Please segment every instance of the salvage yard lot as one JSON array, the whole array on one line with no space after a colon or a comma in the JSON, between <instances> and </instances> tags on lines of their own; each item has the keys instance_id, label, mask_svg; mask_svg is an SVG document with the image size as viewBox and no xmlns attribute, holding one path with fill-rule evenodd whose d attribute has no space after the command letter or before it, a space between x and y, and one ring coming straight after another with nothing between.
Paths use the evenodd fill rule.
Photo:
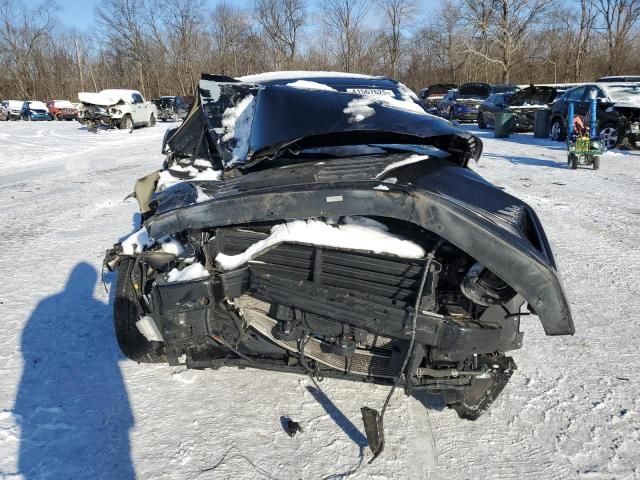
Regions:
<instances>
[{"instance_id":1,"label":"salvage yard lot","mask_svg":"<svg viewBox=\"0 0 640 480\"><path fill-rule=\"evenodd\" d=\"M380 407L389 389L328 379L316 386L309 378L254 370L187 371L160 365L138 365L120 356L112 330L109 297L99 280L103 253L113 242L133 229L135 202L123 202L137 178L160 167L163 126L136 130L131 134L115 130L91 134L74 122L8 122L0 125L0 319L0 478L20 478L20 470L41 472L24 478L122 479L267 478L248 463L247 458L274 478L318 478L351 470L368 451L360 416L360 406ZM536 317L523 320L524 348L513 354L519 369L491 409L475 423L461 420L432 397L421 397L429 409L397 392L386 416L387 449L378 460L355 473L352 478L630 478L640 476L640 314L638 310L640 259L640 152L607 152L598 171L567 169L564 145L522 134L498 141L491 132L466 126L484 140L484 154L473 170L531 205L541 218L559 265L576 324L575 337L546 337ZM301 422L304 432L291 439L282 431L281 415ZM211 470L231 448L225 462Z\"/></svg>"}]
</instances>

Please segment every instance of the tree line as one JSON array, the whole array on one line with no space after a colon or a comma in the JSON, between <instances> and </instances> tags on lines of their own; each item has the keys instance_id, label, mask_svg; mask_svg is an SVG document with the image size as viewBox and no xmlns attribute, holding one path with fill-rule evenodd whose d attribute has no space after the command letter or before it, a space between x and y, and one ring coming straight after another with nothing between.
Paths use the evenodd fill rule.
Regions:
<instances>
[{"instance_id":1,"label":"tree line","mask_svg":"<svg viewBox=\"0 0 640 480\"><path fill-rule=\"evenodd\" d=\"M96 91L106 88L136 88L149 98L161 95L190 94L201 72L238 76L270 70L333 70L392 76L416 90L433 83L461 83L474 80L495 83L564 83L589 81L606 74L640 73L640 0L444 0L440 2L412 0L257 0L249 7L241 8L226 0L211 6L202 0L102 0L96 4L91 27L81 31L65 25L59 9L51 1L31 9L18 0L0 0L0 97L7 99L77 99L77 91Z\"/></svg>"}]
</instances>

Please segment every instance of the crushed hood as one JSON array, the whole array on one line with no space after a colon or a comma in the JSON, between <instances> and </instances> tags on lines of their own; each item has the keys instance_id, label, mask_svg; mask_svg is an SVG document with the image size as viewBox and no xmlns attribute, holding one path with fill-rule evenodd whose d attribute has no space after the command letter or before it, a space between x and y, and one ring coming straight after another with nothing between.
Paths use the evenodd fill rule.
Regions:
<instances>
[{"instance_id":1,"label":"crushed hood","mask_svg":"<svg viewBox=\"0 0 640 480\"><path fill-rule=\"evenodd\" d=\"M437 145L458 156L458 163L465 165L470 158L479 158L480 150L469 150L469 133L446 121L429 114L414 100L415 94L399 83L385 77L313 77L313 81L291 78L252 83L224 76L203 75L198 85L198 96L187 118L180 127L169 135L165 143L172 154L184 157L202 157L220 163L220 167L248 167L256 162L271 158L286 148L309 148L340 145L396 143Z\"/></svg>"}]
</instances>

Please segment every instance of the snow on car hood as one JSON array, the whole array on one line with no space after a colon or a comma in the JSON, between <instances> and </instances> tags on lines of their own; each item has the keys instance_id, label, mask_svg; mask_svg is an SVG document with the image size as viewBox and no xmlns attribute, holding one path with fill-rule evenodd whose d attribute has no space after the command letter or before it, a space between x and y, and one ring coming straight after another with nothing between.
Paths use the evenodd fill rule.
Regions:
<instances>
[{"instance_id":1,"label":"snow on car hood","mask_svg":"<svg viewBox=\"0 0 640 480\"><path fill-rule=\"evenodd\" d=\"M29 104L29 109L32 110L42 110L46 112L48 110L46 106L43 102L37 101L30 101Z\"/></svg>"},{"instance_id":2,"label":"snow on car hood","mask_svg":"<svg viewBox=\"0 0 640 480\"><path fill-rule=\"evenodd\" d=\"M78 97L81 102L101 106L109 106L114 105L122 101L125 102L131 102L132 98L132 92L127 90L104 90L100 92L79 92Z\"/></svg>"}]
</instances>

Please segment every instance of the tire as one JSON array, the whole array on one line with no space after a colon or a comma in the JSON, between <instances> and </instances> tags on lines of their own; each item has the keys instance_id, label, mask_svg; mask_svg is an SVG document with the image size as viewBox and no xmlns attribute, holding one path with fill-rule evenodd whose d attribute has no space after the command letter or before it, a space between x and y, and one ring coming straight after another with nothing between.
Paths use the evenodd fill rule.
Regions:
<instances>
[{"instance_id":1,"label":"tire","mask_svg":"<svg viewBox=\"0 0 640 480\"><path fill-rule=\"evenodd\" d=\"M571 154L570 157L570 165L571 169L577 169L578 167L579 158L578 155L574 154Z\"/></svg>"},{"instance_id":2,"label":"tire","mask_svg":"<svg viewBox=\"0 0 640 480\"><path fill-rule=\"evenodd\" d=\"M477 121L479 129L486 129L487 127L487 125L481 112L480 114L479 112Z\"/></svg>"},{"instance_id":3,"label":"tire","mask_svg":"<svg viewBox=\"0 0 640 480\"><path fill-rule=\"evenodd\" d=\"M162 123L163 122L166 122L168 120L165 118L161 118Z\"/></svg>"},{"instance_id":4,"label":"tire","mask_svg":"<svg viewBox=\"0 0 640 480\"><path fill-rule=\"evenodd\" d=\"M556 118L551 122L550 134L550 138L555 141L565 141L567 133L566 132L566 128L561 118Z\"/></svg>"},{"instance_id":5,"label":"tire","mask_svg":"<svg viewBox=\"0 0 640 480\"><path fill-rule=\"evenodd\" d=\"M147 123L147 127L151 127L155 126L156 122L155 115L152 113L149 118L149 120Z\"/></svg>"},{"instance_id":6,"label":"tire","mask_svg":"<svg viewBox=\"0 0 640 480\"><path fill-rule=\"evenodd\" d=\"M604 148L608 150L614 148L620 144L622 139L620 137L617 127L612 123L605 123L600 129L599 133L599 137L601 141Z\"/></svg>"},{"instance_id":7,"label":"tire","mask_svg":"<svg viewBox=\"0 0 640 480\"><path fill-rule=\"evenodd\" d=\"M592 157L593 170L599 170L600 166L600 156L596 156L598 155Z\"/></svg>"},{"instance_id":8,"label":"tire","mask_svg":"<svg viewBox=\"0 0 640 480\"><path fill-rule=\"evenodd\" d=\"M130 115L126 115L120 120L119 127L120 129L129 131L129 133L132 133L133 129L133 123L132 119Z\"/></svg>"},{"instance_id":9,"label":"tire","mask_svg":"<svg viewBox=\"0 0 640 480\"><path fill-rule=\"evenodd\" d=\"M141 334L136 325L141 312L131 280L131 273L135 265L134 259L126 259L121 261L117 269L117 277L114 304L114 326L117 342L124 355L134 361L142 363L159 363L167 361L164 351L164 346L162 342L150 342Z\"/></svg>"}]
</instances>

